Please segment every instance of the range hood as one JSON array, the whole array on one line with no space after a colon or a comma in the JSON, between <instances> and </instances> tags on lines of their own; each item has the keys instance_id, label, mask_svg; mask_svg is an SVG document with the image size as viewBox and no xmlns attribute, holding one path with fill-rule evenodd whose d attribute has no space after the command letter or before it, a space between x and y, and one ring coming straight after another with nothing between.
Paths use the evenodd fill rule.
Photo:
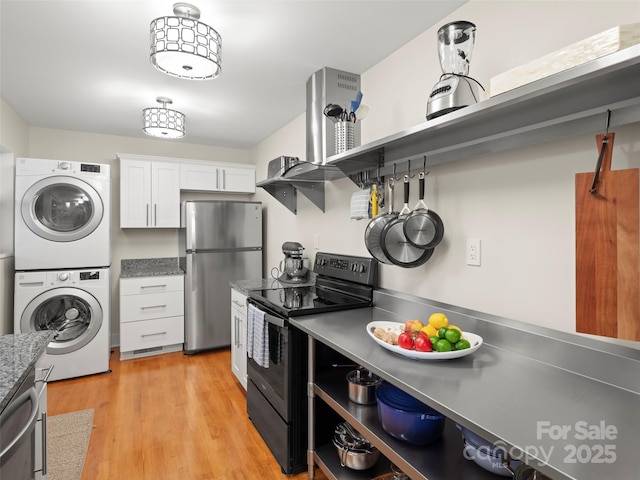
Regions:
<instances>
[{"instance_id":1,"label":"range hood","mask_svg":"<svg viewBox=\"0 0 640 480\"><path fill-rule=\"evenodd\" d=\"M324 182L338 179L346 176L336 165L326 165L326 159L335 153L335 138L333 121L324 115L324 108L329 104L338 104L347 109L360 90L360 75L325 67L312 75L307 82L306 139L307 161L301 161L296 157L281 156L269 162L267 179L255 185L264 189L295 214L297 213L297 190L324 212L325 207L324 196ZM360 145L360 122L356 122L355 135L355 144Z\"/></svg>"}]
</instances>

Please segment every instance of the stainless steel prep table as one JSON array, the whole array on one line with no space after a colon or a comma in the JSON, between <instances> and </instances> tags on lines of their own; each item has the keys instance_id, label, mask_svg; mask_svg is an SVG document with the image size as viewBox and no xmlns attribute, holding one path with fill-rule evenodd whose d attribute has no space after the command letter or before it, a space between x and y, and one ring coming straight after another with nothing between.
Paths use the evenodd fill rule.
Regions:
<instances>
[{"instance_id":1,"label":"stainless steel prep table","mask_svg":"<svg viewBox=\"0 0 640 480\"><path fill-rule=\"evenodd\" d=\"M630 478L640 472L640 351L578 335L565 333L379 289L373 297L376 307L292 318L289 322L311 336L310 346L319 341L368 369L490 441L497 442L551 478L584 480ZM459 359L443 361L416 361L395 354L374 343L366 334L365 327L371 321L404 321L410 318L426 319L434 312L446 313L451 323L483 337L484 343L477 352ZM597 457L599 447L610 445L608 458ZM601 436L610 438L583 439L585 430ZM611 427L618 431L612 439ZM558 436L559 429L566 429Z\"/></svg>"}]
</instances>

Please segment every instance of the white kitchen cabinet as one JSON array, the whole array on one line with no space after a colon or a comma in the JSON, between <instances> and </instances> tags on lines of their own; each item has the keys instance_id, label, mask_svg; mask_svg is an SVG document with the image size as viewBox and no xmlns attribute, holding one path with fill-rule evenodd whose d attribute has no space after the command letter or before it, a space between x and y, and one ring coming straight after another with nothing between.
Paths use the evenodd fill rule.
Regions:
<instances>
[{"instance_id":1,"label":"white kitchen cabinet","mask_svg":"<svg viewBox=\"0 0 640 480\"><path fill-rule=\"evenodd\" d=\"M255 193L255 167L251 165L236 165L217 163L180 163L180 189L190 191L216 192L235 193Z\"/></svg>"},{"instance_id":2,"label":"white kitchen cabinet","mask_svg":"<svg viewBox=\"0 0 640 480\"><path fill-rule=\"evenodd\" d=\"M120 360L182 350L184 341L184 278L180 275L124 278L120 278Z\"/></svg>"},{"instance_id":3,"label":"white kitchen cabinet","mask_svg":"<svg viewBox=\"0 0 640 480\"><path fill-rule=\"evenodd\" d=\"M247 329L247 296L232 288L231 295L231 351L232 371L246 391L247 388L247 356L246 351Z\"/></svg>"},{"instance_id":4,"label":"white kitchen cabinet","mask_svg":"<svg viewBox=\"0 0 640 480\"><path fill-rule=\"evenodd\" d=\"M176 163L135 159L119 155L120 163L120 228L178 228L180 224L180 166Z\"/></svg>"}]
</instances>

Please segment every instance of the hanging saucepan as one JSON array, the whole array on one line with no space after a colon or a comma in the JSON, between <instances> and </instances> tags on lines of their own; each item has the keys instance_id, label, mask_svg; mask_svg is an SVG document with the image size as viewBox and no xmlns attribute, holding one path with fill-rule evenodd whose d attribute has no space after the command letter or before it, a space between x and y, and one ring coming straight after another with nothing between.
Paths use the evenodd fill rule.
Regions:
<instances>
[{"instance_id":1,"label":"hanging saucepan","mask_svg":"<svg viewBox=\"0 0 640 480\"><path fill-rule=\"evenodd\" d=\"M425 173L423 170L419 175L419 199L418 203L412 212L405 218L404 225L404 234L408 242L415 247L426 249L433 248L439 244L443 237L444 233L444 225L439 215L432 210L430 210L424 202L425 184Z\"/></svg>"},{"instance_id":2,"label":"hanging saucepan","mask_svg":"<svg viewBox=\"0 0 640 480\"><path fill-rule=\"evenodd\" d=\"M388 212L380 214L377 216L371 219L365 231L365 244L370 254L381 263L392 264L392 263L384 253L381 246L381 235L385 225L397 217L397 213L393 213L393 202L394 182L394 178L389 178L387 182L388 188L388 198L384 201L388 201Z\"/></svg>"},{"instance_id":3,"label":"hanging saucepan","mask_svg":"<svg viewBox=\"0 0 640 480\"><path fill-rule=\"evenodd\" d=\"M416 247L409 243L404 233L404 222L408 215L411 211L408 206L409 196L409 175L404 175L404 206L397 218L386 224L383 229L380 243L385 256L395 265L407 268L417 267L425 263L433 255L433 249L425 249Z\"/></svg>"}]
</instances>

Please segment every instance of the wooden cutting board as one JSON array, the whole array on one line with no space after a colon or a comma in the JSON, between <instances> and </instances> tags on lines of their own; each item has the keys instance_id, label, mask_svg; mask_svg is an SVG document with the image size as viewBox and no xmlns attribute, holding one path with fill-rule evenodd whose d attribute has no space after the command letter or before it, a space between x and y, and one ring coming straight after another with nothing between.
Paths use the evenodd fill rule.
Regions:
<instances>
[{"instance_id":1,"label":"wooden cutting board","mask_svg":"<svg viewBox=\"0 0 640 480\"><path fill-rule=\"evenodd\" d=\"M640 221L639 169L611 170L612 152L615 134L607 133L609 141L606 145L596 192L590 194L595 172L576 174L575 183L576 209L576 332L640 341L640 241L639 237ZM599 154L604 135L596 135Z\"/></svg>"}]
</instances>

